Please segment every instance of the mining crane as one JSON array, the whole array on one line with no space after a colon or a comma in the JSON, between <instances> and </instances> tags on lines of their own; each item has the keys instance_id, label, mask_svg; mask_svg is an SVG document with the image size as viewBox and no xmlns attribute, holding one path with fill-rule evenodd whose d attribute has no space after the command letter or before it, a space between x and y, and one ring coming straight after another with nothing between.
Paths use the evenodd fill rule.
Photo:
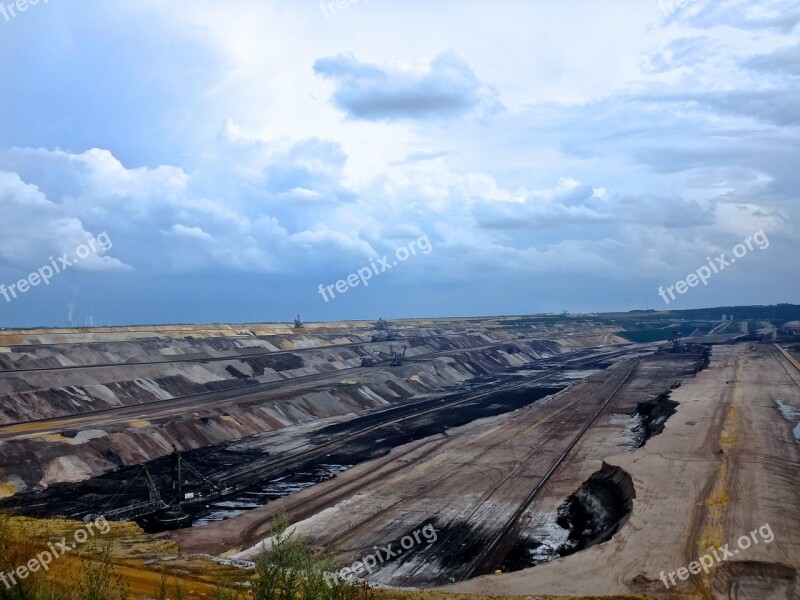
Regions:
<instances>
[{"instance_id":1,"label":"mining crane","mask_svg":"<svg viewBox=\"0 0 800 600\"><path fill-rule=\"evenodd\" d=\"M402 362L405 357L407 346L404 344L402 353L400 353L399 349L395 352L393 344L390 348L390 366L401 366Z\"/></svg>"},{"instance_id":2,"label":"mining crane","mask_svg":"<svg viewBox=\"0 0 800 600\"><path fill-rule=\"evenodd\" d=\"M151 533L182 528L191 525L192 519L186 509L195 504L202 504L230 493L231 488L224 488L198 471L186 462L174 444L171 459L172 496L169 501L165 500L158 488L153 477L145 465L141 465L141 473L149 491L149 500L122 507L117 509L105 511L105 516L113 520L136 521L147 531ZM184 492L183 469L191 472L202 484L193 487L191 491Z\"/></svg>"}]
</instances>

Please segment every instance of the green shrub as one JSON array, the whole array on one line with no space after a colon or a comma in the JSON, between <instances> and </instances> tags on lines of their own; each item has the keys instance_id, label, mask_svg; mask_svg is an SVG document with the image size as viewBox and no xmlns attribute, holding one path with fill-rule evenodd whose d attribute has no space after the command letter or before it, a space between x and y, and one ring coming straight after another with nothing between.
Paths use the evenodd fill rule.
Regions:
<instances>
[{"instance_id":1,"label":"green shrub","mask_svg":"<svg viewBox=\"0 0 800 600\"><path fill-rule=\"evenodd\" d=\"M274 518L272 530L273 534L271 545L265 544L256 560L256 573L252 583L253 600L372 600L373 596L371 588L366 584L356 585L325 576L336 571L331 553L319 559L313 551L308 540L298 538L294 531L287 533L289 520L285 513L280 513Z\"/></svg>"}]
</instances>

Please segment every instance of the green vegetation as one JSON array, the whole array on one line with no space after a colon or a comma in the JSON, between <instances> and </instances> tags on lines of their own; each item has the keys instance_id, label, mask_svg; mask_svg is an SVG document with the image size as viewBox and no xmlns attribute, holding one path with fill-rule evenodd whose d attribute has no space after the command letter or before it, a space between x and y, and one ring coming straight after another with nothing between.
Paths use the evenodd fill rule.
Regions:
<instances>
[{"instance_id":1,"label":"green vegetation","mask_svg":"<svg viewBox=\"0 0 800 600\"><path fill-rule=\"evenodd\" d=\"M264 546L256 561L256 575L252 582L252 592L255 600L370 600L374 597L368 585L357 585L341 581L330 575L336 570L332 555L328 553L320 559L316 557L308 540L296 537L294 532L287 533L288 519L285 513L278 513L273 522L273 534L271 547Z\"/></svg>"},{"instance_id":2,"label":"green vegetation","mask_svg":"<svg viewBox=\"0 0 800 600\"><path fill-rule=\"evenodd\" d=\"M627 326L625 331L619 332L618 335L632 342L643 343L665 341L669 340L675 330L685 337L690 335L697 330L700 333L707 333L712 327L705 323L682 323L670 322L665 325L663 321L656 323L650 323L631 325Z\"/></svg>"},{"instance_id":3,"label":"green vegetation","mask_svg":"<svg viewBox=\"0 0 800 600\"><path fill-rule=\"evenodd\" d=\"M64 597L82 600L128 600L128 589L120 577L113 570L111 546L105 546L101 550L98 561L83 561L81 571L77 586L73 593Z\"/></svg>"}]
</instances>

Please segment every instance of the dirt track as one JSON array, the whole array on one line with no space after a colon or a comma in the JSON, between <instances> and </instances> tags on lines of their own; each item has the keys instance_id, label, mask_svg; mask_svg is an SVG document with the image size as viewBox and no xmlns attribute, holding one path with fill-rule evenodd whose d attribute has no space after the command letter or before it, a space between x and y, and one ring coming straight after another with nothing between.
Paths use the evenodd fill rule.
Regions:
<instances>
[{"instance_id":1,"label":"dirt track","mask_svg":"<svg viewBox=\"0 0 800 600\"><path fill-rule=\"evenodd\" d=\"M797 575L800 568L800 446L793 436L791 423L780 414L775 401L781 398L800 408L800 372L770 345L758 345L754 351L743 345L714 347L711 366L672 394L681 403L676 414L667 423L665 433L652 439L643 449L606 459L631 473L638 493L630 520L610 542L562 559L521 572L475 579L446 588L463 592L493 594L550 593L581 595L644 592L659 598L712 598L740 598L787 599L799 593ZM776 537L772 543L761 543L741 551L707 576L695 576L667 590L659 578L662 571L672 572L691 563L710 546L736 548L738 538L768 523Z\"/></svg>"}]
</instances>

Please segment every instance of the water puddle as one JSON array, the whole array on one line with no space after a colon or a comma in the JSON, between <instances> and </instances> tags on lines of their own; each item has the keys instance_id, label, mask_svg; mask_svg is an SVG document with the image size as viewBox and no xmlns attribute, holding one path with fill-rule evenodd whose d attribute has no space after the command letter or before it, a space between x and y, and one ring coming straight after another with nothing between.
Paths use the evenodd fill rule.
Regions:
<instances>
[{"instance_id":1,"label":"water puddle","mask_svg":"<svg viewBox=\"0 0 800 600\"><path fill-rule=\"evenodd\" d=\"M796 441L800 442L800 408L797 408L789 403L789 400L777 399L776 402L781 413L786 419L792 422L796 425L793 431Z\"/></svg>"}]
</instances>

